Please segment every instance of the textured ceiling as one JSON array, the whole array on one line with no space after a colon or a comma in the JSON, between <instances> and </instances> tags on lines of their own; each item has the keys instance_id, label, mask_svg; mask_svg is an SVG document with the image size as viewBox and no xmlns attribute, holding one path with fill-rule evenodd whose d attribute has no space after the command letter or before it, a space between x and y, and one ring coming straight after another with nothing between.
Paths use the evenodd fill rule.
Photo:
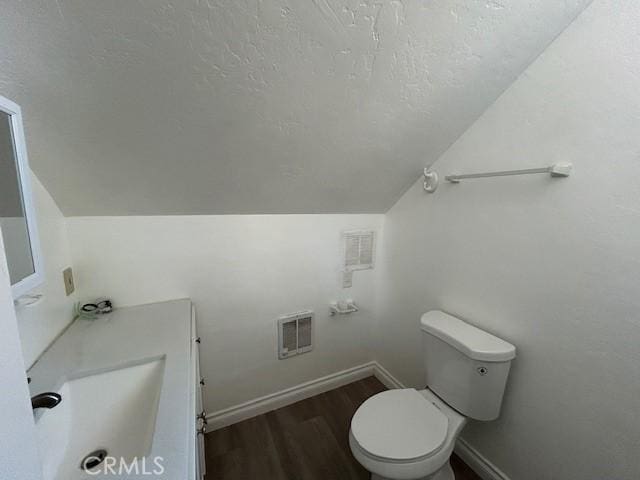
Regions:
<instances>
[{"instance_id":1,"label":"textured ceiling","mask_svg":"<svg viewBox=\"0 0 640 480\"><path fill-rule=\"evenodd\" d=\"M171 0L0 0L0 93L22 105L32 167L66 215L371 212L385 212L416 179L424 165L431 164L586 6L590 0L421 0Z\"/></svg>"}]
</instances>

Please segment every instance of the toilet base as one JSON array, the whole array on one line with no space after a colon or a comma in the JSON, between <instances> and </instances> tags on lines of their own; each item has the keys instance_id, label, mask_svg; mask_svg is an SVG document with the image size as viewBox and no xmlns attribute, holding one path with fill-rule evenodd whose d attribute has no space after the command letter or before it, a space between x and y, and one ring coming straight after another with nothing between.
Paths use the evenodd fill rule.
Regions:
<instances>
[{"instance_id":1,"label":"toilet base","mask_svg":"<svg viewBox=\"0 0 640 480\"><path fill-rule=\"evenodd\" d=\"M455 480L455 476L448 460L439 470L430 475L415 480ZM372 473L370 477L373 480L394 480L383 477L376 474Z\"/></svg>"}]
</instances>

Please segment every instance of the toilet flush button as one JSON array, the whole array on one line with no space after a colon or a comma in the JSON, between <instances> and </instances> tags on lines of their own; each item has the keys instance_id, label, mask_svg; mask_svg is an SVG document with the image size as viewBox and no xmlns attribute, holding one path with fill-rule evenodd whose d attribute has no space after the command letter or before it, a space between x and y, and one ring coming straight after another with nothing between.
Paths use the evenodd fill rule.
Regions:
<instances>
[{"instance_id":1,"label":"toilet flush button","mask_svg":"<svg viewBox=\"0 0 640 480\"><path fill-rule=\"evenodd\" d=\"M488 371L487 367L482 366L478 366L480 367L477 367L477 372L482 376L486 375L488 372Z\"/></svg>"}]
</instances>

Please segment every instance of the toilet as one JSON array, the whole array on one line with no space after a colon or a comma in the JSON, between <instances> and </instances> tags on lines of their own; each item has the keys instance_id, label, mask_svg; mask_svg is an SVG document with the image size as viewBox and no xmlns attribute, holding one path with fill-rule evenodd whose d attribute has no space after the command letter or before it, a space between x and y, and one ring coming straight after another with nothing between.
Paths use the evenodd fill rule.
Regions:
<instances>
[{"instance_id":1,"label":"toilet","mask_svg":"<svg viewBox=\"0 0 640 480\"><path fill-rule=\"evenodd\" d=\"M457 437L469 419L488 421L498 418L511 362L516 352L513 345L442 311L431 311L422 315L421 322L427 388L423 390L409 389L389 390L370 397L361 405L352 418L349 441L353 455L371 474L372 480L451 480L455 478L449 462Z\"/></svg>"}]
</instances>

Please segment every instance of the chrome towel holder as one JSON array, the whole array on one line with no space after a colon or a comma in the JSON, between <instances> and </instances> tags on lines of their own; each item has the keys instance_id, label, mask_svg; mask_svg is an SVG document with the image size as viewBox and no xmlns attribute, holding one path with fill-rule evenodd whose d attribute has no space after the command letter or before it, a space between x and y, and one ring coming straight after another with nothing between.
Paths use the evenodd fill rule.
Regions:
<instances>
[{"instance_id":1,"label":"chrome towel holder","mask_svg":"<svg viewBox=\"0 0 640 480\"><path fill-rule=\"evenodd\" d=\"M571 174L573 167L571 163L567 162L560 162L547 167L526 169L488 172L467 174L454 174L445 176L445 180L451 183L459 183L464 179L470 179L494 177L519 175L538 174L550 174L551 177L567 177ZM424 178L423 189L430 193L435 192L438 186L439 178L437 172L433 171L426 167L423 172Z\"/></svg>"}]
</instances>

